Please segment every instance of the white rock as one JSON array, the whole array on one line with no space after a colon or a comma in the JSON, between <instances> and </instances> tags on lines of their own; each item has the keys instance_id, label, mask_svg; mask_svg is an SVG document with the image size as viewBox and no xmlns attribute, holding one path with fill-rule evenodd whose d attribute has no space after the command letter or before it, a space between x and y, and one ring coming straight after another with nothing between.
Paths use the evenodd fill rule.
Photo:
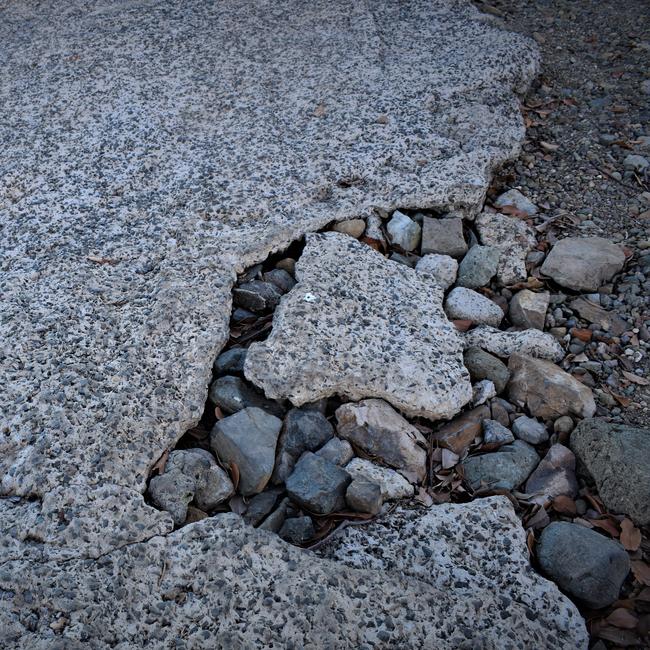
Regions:
<instances>
[{"instance_id":1,"label":"white rock","mask_svg":"<svg viewBox=\"0 0 650 650\"><path fill-rule=\"evenodd\" d=\"M476 218L476 225L480 240L483 245L495 247L501 251L497 273L497 277L502 284L509 285L526 280L527 276L525 261L529 250L536 245L535 233L523 220L508 216L497 213L483 212Z\"/></svg>"},{"instance_id":2,"label":"white rock","mask_svg":"<svg viewBox=\"0 0 650 650\"><path fill-rule=\"evenodd\" d=\"M420 225L415 222L406 215L396 210L387 225L387 230L392 243L400 247L406 251L412 251L420 244L421 230Z\"/></svg>"},{"instance_id":3,"label":"white rock","mask_svg":"<svg viewBox=\"0 0 650 650\"><path fill-rule=\"evenodd\" d=\"M448 255L434 254L427 254L418 261L415 268L417 272L430 275L434 278L443 289L449 288L456 280L458 269L458 263L455 259Z\"/></svg>"},{"instance_id":4,"label":"white rock","mask_svg":"<svg viewBox=\"0 0 650 650\"><path fill-rule=\"evenodd\" d=\"M497 395L494 383L488 379L477 382L473 387L473 393L472 406L479 406Z\"/></svg>"},{"instance_id":5,"label":"white rock","mask_svg":"<svg viewBox=\"0 0 650 650\"><path fill-rule=\"evenodd\" d=\"M308 235L305 249L296 267L297 286L285 296L275 313L271 335L266 340L249 346L245 364L245 376L273 399L289 399L297 406L336 394L356 400L371 397L384 399L406 414L434 419L448 418L459 411L471 398L469 375L463 364L461 338L441 309L442 289L431 277L390 261L369 247L347 236L331 233ZM303 299L306 295L314 297L309 303Z\"/></svg>"},{"instance_id":6,"label":"white rock","mask_svg":"<svg viewBox=\"0 0 650 650\"><path fill-rule=\"evenodd\" d=\"M449 319L454 320L470 320L475 323L491 325L497 327L502 321L504 314L500 307L493 301L479 293L464 287L456 287L450 292L445 301L445 311Z\"/></svg>"},{"instance_id":7,"label":"white rock","mask_svg":"<svg viewBox=\"0 0 650 650\"><path fill-rule=\"evenodd\" d=\"M380 485L382 492L382 496L384 500L390 500L413 496L414 492L414 488L412 484L398 472L389 468L377 465L368 460L359 458L354 458L345 466L345 470L354 478L365 478Z\"/></svg>"},{"instance_id":8,"label":"white rock","mask_svg":"<svg viewBox=\"0 0 650 650\"><path fill-rule=\"evenodd\" d=\"M524 213L529 216L535 215L538 211L537 206L533 203L518 190L512 189L501 194L496 200L494 204L496 208L503 208L507 206L512 207L519 211Z\"/></svg>"},{"instance_id":9,"label":"white rock","mask_svg":"<svg viewBox=\"0 0 650 650\"><path fill-rule=\"evenodd\" d=\"M506 332L487 326L480 326L463 334L466 349L473 347L478 347L499 357L506 358L513 354L518 353L537 358L559 361L565 356L563 348L553 335L534 329L520 331Z\"/></svg>"}]
</instances>

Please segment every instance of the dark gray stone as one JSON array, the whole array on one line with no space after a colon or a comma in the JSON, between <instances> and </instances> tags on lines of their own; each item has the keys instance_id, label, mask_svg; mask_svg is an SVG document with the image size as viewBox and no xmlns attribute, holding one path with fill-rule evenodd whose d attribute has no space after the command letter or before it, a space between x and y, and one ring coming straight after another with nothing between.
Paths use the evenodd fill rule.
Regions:
<instances>
[{"instance_id":1,"label":"dark gray stone","mask_svg":"<svg viewBox=\"0 0 650 650\"><path fill-rule=\"evenodd\" d=\"M284 498L279 505L262 523L259 527L259 529L277 533L281 528L285 520L290 501L288 498Z\"/></svg>"},{"instance_id":2,"label":"dark gray stone","mask_svg":"<svg viewBox=\"0 0 650 650\"><path fill-rule=\"evenodd\" d=\"M524 482L539 463L539 458L533 447L517 439L514 443L501 447L498 451L478 456L472 456L463 461L465 476L472 489L477 490L482 487L493 489L505 489L512 490Z\"/></svg>"},{"instance_id":3,"label":"dark gray stone","mask_svg":"<svg viewBox=\"0 0 650 650\"><path fill-rule=\"evenodd\" d=\"M254 496L248 503L246 511L243 516L244 521L253 526L258 526L269 514L273 509L277 501L283 490L275 488L270 488Z\"/></svg>"},{"instance_id":4,"label":"dark gray stone","mask_svg":"<svg viewBox=\"0 0 650 650\"><path fill-rule=\"evenodd\" d=\"M274 284L282 293L286 293L292 289L295 285L296 281L290 273L283 269L277 268L263 274L264 281Z\"/></svg>"},{"instance_id":5,"label":"dark gray stone","mask_svg":"<svg viewBox=\"0 0 650 650\"><path fill-rule=\"evenodd\" d=\"M463 234L463 222L461 218L441 218L423 217L421 253L423 255L430 253L442 254L457 258L461 257L467 252L467 246Z\"/></svg>"},{"instance_id":6,"label":"dark gray stone","mask_svg":"<svg viewBox=\"0 0 650 650\"><path fill-rule=\"evenodd\" d=\"M482 422L483 428L483 440L484 444L497 445L511 444L515 439L513 433L505 426L495 420L487 419Z\"/></svg>"},{"instance_id":7,"label":"dark gray stone","mask_svg":"<svg viewBox=\"0 0 650 650\"><path fill-rule=\"evenodd\" d=\"M244 283L233 289L233 300L234 304L245 309L258 313L274 309L279 303L282 293L278 287L271 282L267 282L260 280L253 280Z\"/></svg>"},{"instance_id":8,"label":"dark gray stone","mask_svg":"<svg viewBox=\"0 0 650 650\"><path fill-rule=\"evenodd\" d=\"M346 503L351 509L358 512L367 513L375 515L381 510L383 500L381 486L375 483L362 478L357 478L352 481L348 487L345 496Z\"/></svg>"},{"instance_id":9,"label":"dark gray stone","mask_svg":"<svg viewBox=\"0 0 650 650\"><path fill-rule=\"evenodd\" d=\"M477 382L486 379L491 380L494 384L498 394L504 391L510 378L510 373L506 365L497 357L477 347L469 347L464 354L464 364L469 371L472 382Z\"/></svg>"},{"instance_id":10,"label":"dark gray stone","mask_svg":"<svg viewBox=\"0 0 650 650\"><path fill-rule=\"evenodd\" d=\"M514 420L512 427L513 432L517 438L533 445L539 444L549 439L549 434L544 424L536 419L525 416L522 416Z\"/></svg>"},{"instance_id":11,"label":"dark gray stone","mask_svg":"<svg viewBox=\"0 0 650 650\"><path fill-rule=\"evenodd\" d=\"M599 495L609 510L628 515L641 525L650 525L650 429L610 423L600 419L590 419L581 421L571 434L570 445L580 464L591 475L597 486Z\"/></svg>"},{"instance_id":12,"label":"dark gray stone","mask_svg":"<svg viewBox=\"0 0 650 650\"><path fill-rule=\"evenodd\" d=\"M564 590L590 607L597 608L608 606L618 598L621 586L630 569L630 561L628 555L620 544L586 527L566 522L552 522L542 533L537 549L537 556L542 570Z\"/></svg>"},{"instance_id":13,"label":"dark gray stone","mask_svg":"<svg viewBox=\"0 0 650 650\"><path fill-rule=\"evenodd\" d=\"M258 408L250 407L217 422L212 430L210 437L211 448L224 464L235 463L239 471L239 479L238 492L246 497L261 492L267 484L273 471L276 446L282 423L278 418Z\"/></svg>"},{"instance_id":14,"label":"dark gray stone","mask_svg":"<svg viewBox=\"0 0 650 650\"><path fill-rule=\"evenodd\" d=\"M344 466L354 457L354 452L349 442L335 437L330 440L320 449L315 453L318 455L339 466Z\"/></svg>"},{"instance_id":15,"label":"dark gray stone","mask_svg":"<svg viewBox=\"0 0 650 650\"><path fill-rule=\"evenodd\" d=\"M215 361L213 367L216 374L221 375L232 373L242 373L247 351L245 348L235 347L220 354Z\"/></svg>"},{"instance_id":16,"label":"dark gray stone","mask_svg":"<svg viewBox=\"0 0 650 650\"><path fill-rule=\"evenodd\" d=\"M495 247L476 245L469 250L460 263L458 273L456 284L468 288L473 289L486 286L496 274L500 255L499 249Z\"/></svg>"},{"instance_id":17,"label":"dark gray stone","mask_svg":"<svg viewBox=\"0 0 650 650\"><path fill-rule=\"evenodd\" d=\"M307 516L286 519L279 532L279 536L286 541L292 544L299 545L305 543L314 537L315 533L315 529L311 518Z\"/></svg>"},{"instance_id":18,"label":"dark gray stone","mask_svg":"<svg viewBox=\"0 0 650 650\"><path fill-rule=\"evenodd\" d=\"M251 387L239 377L227 375L215 380L210 387L209 396L212 403L220 408L224 413L229 414L235 413L247 407L254 407L259 408L281 418L285 412L280 403L266 398Z\"/></svg>"},{"instance_id":19,"label":"dark gray stone","mask_svg":"<svg viewBox=\"0 0 650 650\"><path fill-rule=\"evenodd\" d=\"M345 508L345 491L351 480L350 475L345 471L324 458L316 455L311 452L306 452L296 464L294 471L289 477L286 483L287 492L291 498L302 507L317 514L327 514Z\"/></svg>"}]
</instances>

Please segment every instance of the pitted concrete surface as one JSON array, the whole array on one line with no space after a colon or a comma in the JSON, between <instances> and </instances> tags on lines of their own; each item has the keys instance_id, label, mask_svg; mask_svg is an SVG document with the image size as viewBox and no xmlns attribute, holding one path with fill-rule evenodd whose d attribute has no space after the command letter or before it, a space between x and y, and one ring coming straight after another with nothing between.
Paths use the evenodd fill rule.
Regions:
<instances>
[{"instance_id":1,"label":"pitted concrete surface","mask_svg":"<svg viewBox=\"0 0 650 650\"><path fill-rule=\"evenodd\" d=\"M2 477L2 560L91 558L172 530L171 517L147 506L141 496L150 467L202 414L212 362L227 337L231 287L237 272L329 221L370 215L374 208L438 208L472 215L479 211L492 169L518 152L524 129L514 91L523 91L537 70L537 51L525 38L502 31L466 3L452 0L368 3L275 1L49 2L25 1L0 8L0 83L2 166L0 173L0 293L2 301L0 340L0 473ZM23 565L15 577L19 582L34 565Z\"/></svg>"}]
</instances>

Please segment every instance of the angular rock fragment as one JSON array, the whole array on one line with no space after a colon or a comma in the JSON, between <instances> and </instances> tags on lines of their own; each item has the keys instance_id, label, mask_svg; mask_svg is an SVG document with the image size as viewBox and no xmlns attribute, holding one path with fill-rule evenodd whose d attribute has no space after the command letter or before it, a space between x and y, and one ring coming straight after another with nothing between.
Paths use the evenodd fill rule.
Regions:
<instances>
[{"instance_id":1,"label":"angular rock fragment","mask_svg":"<svg viewBox=\"0 0 650 650\"><path fill-rule=\"evenodd\" d=\"M351 219L343 221L337 223L332 226L333 231L348 235L355 238L361 237L366 229L366 222L362 219Z\"/></svg>"},{"instance_id":2,"label":"angular rock fragment","mask_svg":"<svg viewBox=\"0 0 650 650\"><path fill-rule=\"evenodd\" d=\"M473 383L484 379L488 379L494 383L497 394L501 393L506 388L510 375L506 365L500 359L477 347L473 347L466 350L464 357L464 363L468 370Z\"/></svg>"},{"instance_id":3,"label":"angular rock fragment","mask_svg":"<svg viewBox=\"0 0 650 650\"><path fill-rule=\"evenodd\" d=\"M425 216L423 220L421 254L424 255L432 253L446 255L456 258L462 257L467 252L467 244L465 241L463 233L463 220L457 217L449 218L434 218Z\"/></svg>"},{"instance_id":4,"label":"angular rock fragment","mask_svg":"<svg viewBox=\"0 0 650 650\"><path fill-rule=\"evenodd\" d=\"M489 445L499 446L512 443L515 439L513 433L503 425L497 421L488 419L482 421L483 437L484 444Z\"/></svg>"},{"instance_id":5,"label":"angular rock fragment","mask_svg":"<svg viewBox=\"0 0 650 650\"><path fill-rule=\"evenodd\" d=\"M398 472L389 468L380 466L366 459L354 458L346 465L345 470L353 479L362 478L379 485L381 489L381 493L384 500L393 500L406 497L411 497L414 493L414 486Z\"/></svg>"},{"instance_id":6,"label":"angular rock fragment","mask_svg":"<svg viewBox=\"0 0 650 650\"><path fill-rule=\"evenodd\" d=\"M278 533L283 525L290 502L289 498L284 498L280 503L263 521L259 526L260 531L261 530Z\"/></svg>"},{"instance_id":7,"label":"angular rock fragment","mask_svg":"<svg viewBox=\"0 0 650 650\"><path fill-rule=\"evenodd\" d=\"M348 487L345 496L347 505L353 510L358 512L367 513L375 515L380 511L383 503L382 490L380 485L374 482L361 478L357 478L352 481Z\"/></svg>"},{"instance_id":8,"label":"angular rock fragment","mask_svg":"<svg viewBox=\"0 0 650 650\"><path fill-rule=\"evenodd\" d=\"M418 261L415 268L417 272L427 274L432 276L444 290L451 286L456 280L458 268L458 262L453 258L448 255L431 254L427 254Z\"/></svg>"},{"instance_id":9,"label":"angular rock fragment","mask_svg":"<svg viewBox=\"0 0 650 650\"><path fill-rule=\"evenodd\" d=\"M280 419L258 408L249 407L219 421L214 426L210 435L211 448L224 464L235 463L239 472L238 492L246 497L261 492L267 484L273 471L276 446L282 423Z\"/></svg>"},{"instance_id":10,"label":"angular rock fragment","mask_svg":"<svg viewBox=\"0 0 650 650\"><path fill-rule=\"evenodd\" d=\"M509 285L526 280L527 276L525 261L529 250L536 245L535 232L526 224L522 220L496 213L483 212L476 218L476 225L480 240L483 245L496 247L501 253L498 265L497 276L502 285Z\"/></svg>"},{"instance_id":11,"label":"angular rock fragment","mask_svg":"<svg viewBox=\"0 0 650 650\"><path fill-rule=\"evenodd\" d=\"M551 446L546 455L527 480L525 490L528 495L535 495L534 501L541 504L558 496L576 497L578 493L578 485L575 474L576 459L573 453L566 447L560 444L556 444Z\"/></svg>"},{"instance_id":12,"label":"angular rock fragment","mask_svg":"<svg viewBox=\"0 0 650 650\"><path fill-rule=\"evenodd\" d=\"M286 519L279 531L279 536L286 541L292 544L298 545L306 543L315 536L315 531L313 523L310 517L305 516Z\"/></svg>"},{"instance_id":13,"label":"angular rock fragment","mask_svg":"<svg viewBox=\"0 0 650 650\"><path fill-rule=\"evenodd\" d=\"M485 405L481 405L455 418L451 421L443 425L436 430L433 435L438 445L452 451L460 456L473 442L481 433L482 429L482 422L490 417L490 409Z\"/></svg>"},{"instance_id":14,"label":"angular rock fragment","mask_svg":"<svg viewBox=\"0 0 650 650\"><path fill-rule=\"evenodd\" d=\"M220 408L225 414L231 414L248 407L255 407L268 412L278 417L282 417L284 412L282 406L275 401L267 399L248 385L239 377L228 375L216 379L210 387L209 396L212 403Z\"/></svg>"},{"instance_id":15,"label":"angular rock fragment","mask_svg":"<svg viewBox=\"0 0 650 650\"><path fill-rule=\"evenodd\" d=\"M282 293L274 283L258 280L254 280L241 284L233 289L233 300L234 304L245 309L258 313L274 309L279 303Z\"/></svg>"},{"instance_id":16,"label":"angular rock fragment","mask_svg":"<svg viewBox=\"0 0 650 650\"><path fill-rule=\"evenodd\" d=\"M253 526L257 526L267 517L274 507L283 490L277 488L267 489L260 493L252 497L247 506L246 511L243 516L244 521Z\"/></svg>"},{"instance_id":17,"label":"angular rock fragment","mask_svg":"<svg viewBox=\"0 0 650 650\"><path fill-rule=\"evenodd\" d=\"M244 374L271 398L289 398L296 406L338 393L355 400L370 397L383 398L408 415L438 419L455 414L472 397L469 376L462 363L461 340L455 329L445 317L441 307L442 289L432 278L388 261L369 247L347 236L332 232L318 235L308 235L305 250L296 267L298 284L283 300L275 313L273 329L267 341L251 344L247 354Z\"/></svg>"},{"instance_id":18,"label":"angular rock fragment","mask_svg":"<svg viewBox=\"0 0 650 650\"><path fill-rule=\"evenodd\" d=\"M349 442L335 437L330 440L320 449L315 453L318 455L323 457L333 463L340 466L344 466L353 458L354 454L353 450Z\"/></svg>"},{"instance_id":19,"label":"angular rock fragment","mask_svg":"<svg viewBox=\"0 0 650 650\"><path fill-rule=\"evenodd\" d=\"M650 429L620 424L609 423L601 419L593 419L581 421L571 434L570 447L596 484L600 498L610 511L628 515L640 525L650 525Z\"/></svg>"},{"instance_id":20,"label":"angular rock fragment","mask_svg":"<svg viewBox=\"0 0 650 650\"><path fill-rule=\"evenodd\" d=\"M487 246L476 245L471 247L462 260L459 266L457 282L458 286L474 289L487 285L496 273L500 256L500 252L498 248Z\"/></svg>"},{"instance_id":21,"label":"angular rock fragment","mask_svg":"<svg viewBox=\"0 0 650 650\"><path fill-rule=\"evenodd\" d=\"M216 462L214 458L208 451L201 449L174 450L169 454L163 474L151 478L148 490L152 500L156 506L171 513L176 525L181 525L186 519L189 504L194 500L200 510L210 511L230 497L234 492L234 487L227 474Z\"/></svg>"},{"instance_id":22,"label":"angular rock fragment","mask_svg":"<svg viewBox=\"0 0 650 650\"><path fill-rule=\"evenodd\" d=\"M426 440L418 430L400 415L388 404L382 400L370 399L355 403L347 403L338 408L336 412L338 436L345 439L370 456L375 458L396 469L412 482L421 482L426 474Z\"/></svg>"},{"instance_id":23,"label":"angular rock fragment","mask_svg":"<svg viewBox=\"0 0 650 650\"><path fill-rule=\"evenodd\" d=\"M510 319L513 325L527 329L533 329L544 330L546 312L549 306L550 296L549 292L533 292L527 289L523 289L515 294L512 299L509 306L509 313Z\"/></svg>"},{"instance_id":24,"label":"angular rock fragment","mask_svg":"<svg viewBox=\"0 0 650 650\"><path fill-rule=\"evenodd\" d=\"M572 301L569 305L571 309L579 314L581 318L596 324L602 329L608 332L614 336L618 336L624 332L628 327L627 322L614 312L604 309L590 300L581 297Z\"/></svg>"},{"instance_id":25,"label":"angular rock fragment","mask_svg":"<svg viewBox=\"0 0 650 650\"><path fill-rule=\"evenodd\" d=\"M473 393L472 406L478 406L485 403L496 396L496 389L494 383L487 379L477 382L473 387Z\"/></svg>"},{"instance_id":26,"label":"angular rock fragment","mask_svg":"<svg viewBox=\"0 0 650 650\"><path fill-rule=\"evenodd\" d=\"M508 385L509 401L526 407L532 416L544 419L555 419L564 415L574 415L581 418L590 418L595 414L596 406L593 395L590 389L554 364L547 361L514 353L510 358L508 367L511 373L511 379Z\"/></svg>"},{"instance_id":27,"label":"angular rock fragment","mask_svg":"<svg viewBox=\"0 0 650 650\"><path fill-rule=\"evenodd\" d=\"M246 348L234 347L219 355L215 361L213 367L216 374L221 375L228 373L239 373L243 372L243 368L246 355Z\"/></svg>"},{"instance_id":28,"label":"angular rock fragment","mask_svg":"<svg viewBox=\"0 0 650 650\"><path fill-rule=\"evenodd\" d=\"M528 443L534 445L541 444L549 439L549 435L545 425L534 418L523 416L519 416L512 424L512 429L517 438L523 440Z\"/></svg>"},{"instance_id":29,"label":"angular rock fragment","mask_svg":"<svg viewBox=\"0 0 650 650\"><path fill-rule=\"evenodd\" d=\"M505 359L516 353L537 358L559 361L565 356L564 350L555 337L550 334L533 329L513 332L504 332L488 326L481 326L462 334L466 348L477 347Z\"/></svg>"},{"instance_id":30,"label":"angular rock fragment","mask_svg":"<svg viewBox=\"0 0 650 650\"><path fill-rule=\"evenodd\" d=\"M408 216L396 210L387 225L387 231L392 243L397 246L408 252L412 251L420 244L421 227Z\"/></svg>"},{"instance_id":31,"label":"angular rock fragment","mask_svg":"<svg viewBox=\"0 0 650 650\"><path fill-rule=\"evenodd\" d=\"M495 200L494 205L497 209L502 208L513 208L527 216L532 216L538 213L537 206L520 192L519 190L512 189L503 193Z\"/></svg>"},{"instance_id":32,"label":"angular rock fragment","mask_svg":"<svg viewBox=\"0 0 650 650\"><path fill-rule=\"evenodd\" d=\"M497 451L477 456L471 456L462 462L466 479L473 490L486 489L502 489L513 490L524 482L539 463L539 457L533 447L522 441L516 440L511 444L503 446Z\"/></svg>"},{"instance_id":33,"label":"angular rock fragment","mask_svg":"<svg viewBox=\"0 0 650 650\"><path fill-rule=\"evenodd\" d=\"M547 256L540 270L545 275L550 277L562 286L575 291L595 291L613 277L623 267L625 260L625 255L620 247L606 239L598 237L568 237L557 242Z\"/></svg>"},{"instance_id":34,"label":"angular rock fragment","mask_svg":"<svg viewBox=\"0 0 650 650\"><path fill-rule=\"evenodd\" d=\"M500 324L503 318L504 314L500 307L494 302L481 294L469 289L462 287L455 287L449 294L446 299L444 304L445 312L450 319L455 320L468 320L474 323L490 325L496 327Z\"/></svg>"},{"instance_id":35,"label":"angular rock fragment","mask_svg":"<svg viewBox=\"0 0 650 650\"><path fill-rule=\"evenodd\" d=\"M277 268L263 274L264 281L272 283L279 289L281 293L285 293L291 290L295 286L296 282L292 275L284 269Z\"/></svg>"},{"instance_id":36,"label":"angular rock fragment","mask_svg":"<svg viewBox=\"0 0 650 650\"><path fill-rule=\"evenodd\" d=\"M287 492L291 499L308 510L316 514L325 515L338 510L343 510L345 506L345 495L347 487L351 481L351 477L349 473L320 456L307 451L296 464L293 472L286 481Z\"/></svg>"},{"instance_id":37,"label":"angular rock fragment","mask_svg":"<svg viewBox=\"0 0 650 650\"><path fill-rule=\"evenodd\" d=\"M583 526L566 522L552 522L542 533L537 549L537 556L542 570L556 582L565 591L592 608L600 608L609 605L618 598L621 586L630 569L630 561L628 555L619 543Z\"/></svg>"}]
</instances>

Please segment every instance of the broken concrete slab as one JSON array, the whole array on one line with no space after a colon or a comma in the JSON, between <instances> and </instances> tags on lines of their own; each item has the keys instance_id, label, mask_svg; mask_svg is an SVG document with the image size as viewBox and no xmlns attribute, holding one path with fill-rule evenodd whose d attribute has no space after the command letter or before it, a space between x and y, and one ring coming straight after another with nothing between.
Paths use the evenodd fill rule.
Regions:
<instances>
[{"instance_id":1,"label":"broken concrete slab","mask_svg":"<svg viewBox=\"0 0 650 650\"><path fill-rule=\"evenodd\" d=\"M384 399L408 415L438 419L453 416L472 398L469 374L463 364L461 338L442 310L443 291L434 279L404 266L391 263L371 248L349 237L332 232L307 236L307 244L296 268L297 286L284 296L274 316L272 333L265 341L251 344L247 354L244 375L271 398L287 398L299 405L337 394L356 400L371 397Z\"/></svg>"},{"instance_id":2,"label":"broken concrete slab","mask_svg":"<svg viewBox=\"0 0 650 650\"><path fill-rule=\"evenodd\" d=\"M475 346L501 358L507 358L516 353L547 360L559 361L564 358L565 353L561 345L554 336L536 329L517 331L501 331L489 326L480 326L462 334L466 350Z\"/></svg>"},{"instance_id":3,"label":"broken concrete slab","mask_svg":"<svg viewBox=\"0 0 650 650\"><path fill-rule=\"evenodd\" d=\"M497 277L503 285L510 285L527 279L525 260L530 249L536 245L536 238L533 229L520 219L500 214L483 211L476 219L476 227L482 244L496 248L501 252L497 268Z\"/></svg>"}]
</instances>

